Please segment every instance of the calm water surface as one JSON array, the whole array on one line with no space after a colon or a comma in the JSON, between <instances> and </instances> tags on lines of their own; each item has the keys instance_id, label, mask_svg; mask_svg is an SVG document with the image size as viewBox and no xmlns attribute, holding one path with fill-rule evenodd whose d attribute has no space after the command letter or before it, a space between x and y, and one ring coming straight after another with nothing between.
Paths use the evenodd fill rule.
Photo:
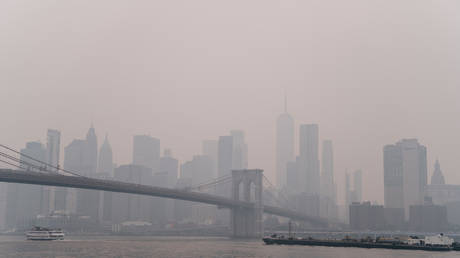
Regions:
<instances>
[{"instance_id":1,"label":"calm water surface","mask_svg":"<svg viewBox=\"0 0 460 258\"><path fill-rule=\"evenodd\" d=\"M359 257L396 257L400 258L409 257L460 257L460 252L436 252L393 250L375 249L344 248L297 246L267 246L259 241L247 241L233 240L224 238L194 237L115 237L108 236L100 237L71 237L67 240L46 242L27 241L18 236L0 236L0 257L329 257L333 258L348 257L352 258Z\"/></svg>"}]
</instances>

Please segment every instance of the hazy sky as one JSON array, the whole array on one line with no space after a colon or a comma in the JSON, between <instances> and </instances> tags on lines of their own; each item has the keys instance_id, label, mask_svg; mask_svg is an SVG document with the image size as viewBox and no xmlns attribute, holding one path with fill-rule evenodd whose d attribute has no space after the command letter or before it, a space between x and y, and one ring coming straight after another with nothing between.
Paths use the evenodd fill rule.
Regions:
<instances>
[{"instance_id":1,"label":"hazy sky","mask_svg":"<svg viewBox=\"0 0 460 258\"><path fill-rule=\"evenodd\" d=\"M416 138L428 148L429 177L435 158L439 157L447 182L460 184L460 76L460 1L332 0L232 0L185 0L117 1L113 0L41 1L1 0L0 5L0 142L19 149L29 140L45 140L47 128L56 128L62 131L62 148L74 139L84 137L91 122L95 125L100 144L105 133L109 134L116 164L130 163L133 134L148 134L161 139L161 145L172 149L175 156L183 162L201 151L201 140L228 134L232 128L246 131L250 167L263 168L274 181L275 127L276 116L283 110L283 88L287 88L289 99L289 111L296 120L296 128L301 123L319 123L320 139L332 139L334 144L336 181L339 185L339 194L343 194L344 170L362 168L364 172L364 199L383 201L382 145L396 142L401 138Z\"/></svg>"}]
</instances>

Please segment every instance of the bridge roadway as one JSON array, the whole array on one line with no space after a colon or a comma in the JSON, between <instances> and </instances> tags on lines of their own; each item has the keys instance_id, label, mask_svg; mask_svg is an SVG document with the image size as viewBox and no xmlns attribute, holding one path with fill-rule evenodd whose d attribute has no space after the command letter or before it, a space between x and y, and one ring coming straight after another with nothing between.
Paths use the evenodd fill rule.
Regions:
<instances>
[{"instance_id":1,"label":"bridge roadway","mask_svg":"<svg viewBox=\"0 0 460 258\"><path fill-rule=\"evenodd\" d=\"M59 174L55 174L23 171L7 169L0 169L0 182L16 183L41 185L98 190L114 192L136 194L168 198L209 204L231 209L238 208L253 208L254 204L250 202L240 201L214 195L183 190L129 183L110 180L97 179L85 177L71 176L67 176ZM326 226L329 223L323 219L306 215L295 211L272 206L264 205L264 212L270 214L308 222L318 225Z\"/></svg>"}]
</instances>

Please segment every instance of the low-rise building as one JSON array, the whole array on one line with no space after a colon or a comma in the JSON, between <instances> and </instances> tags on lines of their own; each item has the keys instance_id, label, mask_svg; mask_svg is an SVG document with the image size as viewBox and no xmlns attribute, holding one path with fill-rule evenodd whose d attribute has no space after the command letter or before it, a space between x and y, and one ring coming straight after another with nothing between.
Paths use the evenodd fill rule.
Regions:
<instances>
[{"instance_id":1,"label":"low-rise building","mask_svg":"<svg viewBox=\"0 0 460 258\"><path fill-rule=\"evenodd\" d=\"M385 228L384 206L380 205L373 205L369 202L357 203L359 202L353 202L349 207L349 219L350 227L355 230L381 230Z\"/></svg>"}]
</instances>

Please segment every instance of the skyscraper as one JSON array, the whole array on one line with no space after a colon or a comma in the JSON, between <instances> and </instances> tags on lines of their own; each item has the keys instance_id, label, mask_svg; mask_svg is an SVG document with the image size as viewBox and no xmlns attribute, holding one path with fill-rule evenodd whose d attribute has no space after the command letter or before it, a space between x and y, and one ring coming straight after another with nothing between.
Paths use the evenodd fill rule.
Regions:
<instances>
[{"instance_id":1,"label":"skyscraper","mask_svg":"<svg viewBox=\"0 0 460 258\"><path fill-rule=\"evenodd\" d=\"M294 153L294 119L287 113L286 102L285 107L284 113L278 116L276 126L276 173L277 187L280 189L285 188L287 183L287 163L295 160Z\"/></svg>"},{"instance_id":2,"label":"skyscraper","mask_svg":"<svg viewBox=\"0 0 460 258\"><path fill-rule=\"evenodd\" d=\"M218 148L218 176L220 177L230 175L232 169L233 161L233 137L231 136L221 136L219 137Z\"/></svg>"},{"instance_id":3,"label":"skyscraper","mask_svg":"<svg viewBox=\"0 0 460 258\"><path fill-rule=\"evenodd\" d=\"M67 170L78 173L82 175L86 175L85 157L86 157L85 153L86 149L86 140L76 139L69 144L64 148L64 168ZM66 210L68 213L75 214L77 205L77 189L69 188L67 192L66 203Z\"/></svg>"},{"instance_id":4,"label":"skyscraper","mask_svg":"<svg viewBox=\"0 0 460 258\"><path fill-rule=\"evenodd\" d=\"M416 139L404 139L393 145L388 145L384 147L384 195L385 207L392 208L399 208L404 210L406 221L409 217L409 209L411 205L423 205L425 190L427 182L427 172L426 147L419 144Z\"/></svg>"},{"instance_id":5,"label":"skyscraper","mask_svg":"<svg viewBox=\"0 0 460 258\"><path fill-rule=\"evenodd\" d=\"M146 196L122 193L113 193L112 220L113 223L119 223L127 221L137 221L152 222L152 204L150 196ZM151 185L152 177L152 169L139 165L134 165L130 164L120 166L114 169L114 176L115 180L129 183Z\"/></svg>"},{"instance_id":6,"label":"skyscraper","mask_svg":"<svg viewBox=\"0 0 460 258\"><path fill-rule=\"evenodd\" d=\"M233 130L229 133L233 138L233 144L232 165L232 169L246 169L248 166L248 147L246 143L245 142L245 136L243 131L239 130Z\"/></svg>"},{"instance_id":7,"label":"skyscraper","mask_svg":"<svg viewBox=\"0 0 460 258\"><path fill-rule=\"evenodd\" d=\"M20 165L22 169L30 171L38 171L40 170L36 167L43 167L43 164L27 157L28 156L40 161L45 162L46 162L47 152L42 143L38 142L27 142L25 148L20 151L21 155L20 156L20 161L21 159Z\"/></svg>"},{"instance_id":8,"label":"skyscraper","mask_svg":"<svg viewBox=\"0 0 460 258\"><path fill-rule=\"evenodd\" d=\"M113 155L111 147L108 138L107 133L106 135L103 144L102 144L99 152L98 171L98 177L103 178L113 178ZM112 207L112 199L113 193L105 191L99 191L99 210L98 212L99 220L104 221L110 221L112 216L111 217Z\"/></svg>"},{"instance_id":9,"label":"skyscraper","mask_svg":"<svg viewBox=\"0 0 460 258\"><path fill-rule=\"evenodd\" d=\"M350 179L350 175L346 172L346 205L350 205L354 202L362 202L362 170L358 169L352 174L353 178L353 187L351 187Z\"/></svg>"},{"instance_id":10,"label":"skyscraper","mask_svg":"<svg viewBox=\"0 0 460 258\"><path fill-rule=\"evenodd\" d=\"M159 173L165 174L167 179L167 184L162 186L166 187L173 188L176 184L178 176L178 160L173 157L170 150L165 150L163 157L160 158ZM154 183L155 185L155 181L154 179Z\"/></svg>"},{"instance_id":11,"label":"skyscraper","mask_svg":"<svg viewBox=\"0 0 460 258\"><path fill-rule=\"evenodd\" d=\"M48 214L56 209L56 204L58 205L57 209L61 208L62 203L65 198L65 188L52 187L44 186L42 193L42 214ZM47 153L46 157L47 159L47 163L53 167L47 169L58 172L56 168L53 168L59 166L60 148L60 132L52 129L48 129L47 134ZM56 194L58 195L56 200Z\"/></svg>"},{"instance_id":12,"label":"skyscraper","mask_svg":"<svg viewBox=\"0 0 460 258\"><path fill-rule=\"evenodd\" d=\"M308 194L320 194L320 185L319 162L318 148L319 142L319 130L317 124L304 124L300 126L299 141L299 151L300 167L301 173L299 173L299 179L303 185L303 190Z\"/></svg>"},{"instance_id":13,"label":"skyscraper","mask_svg":"<svg viewBox=\"0 0 460 258\"><path fill-rule=\"evenodd\" d=\"M333 153L333 146L331 140L324 140L323 143L322 153L321 180L322 188L321 186L322 195L327 197L336 204L336 186L334 180L334 176Z\"/></svg>"},{"instance_id":14,"label":"skyscraper","mask_svg":"<svg viewBox=\"0 0 460 258\"><path fill-rule=\"evenodd\" d=\"M212 159L208 156L202 155L195 155L192 160L184 163L181 167L181 178L190 178L193 186L195 185L203 183L213 179L212 171L213 167Z\"/></svg>"},{"instance_id":15,"label":"skyscraper","mask_svg":"<svg viewBox=\"0 0 460 258\"><path fill-rule=\"evenodd\" d=\"M73 141L64 148L64 168L67 170L78 173L82 175L86 173L87 168L84 161L86 156L85 154L86 148L86 141L84 140L78 139L74 139Z\"/></svg>"},{"instance_id":16,"label":"skyscraper","mask_svg":"<svg viewBox=\"0 0 460 258\"><path fill-rule=\"evenodd\" d=\"M97 171L98 155L98 150L97 137L93 125L91 125L91 126L87 133L86 138L86 142L87 150L85 154L88 156L85 160L88 168L87 174L94 177Z\"/></svg>"},{"instance_id":17,"label":"skyscraper","mask_svg":"<svg viewBox=\"0 0 460 258\"><path fill-rule=\"evenodd\" d=\"M170 188L174 188L177 185L179 164L178 160L173 157L171 152L172 151L168 149L164 151L164 155L160 159L160 165L159 172L153 175L153 185L156 185ZM154 209L153 215L154 219L158 217L161 220L162 217L167 219L171 219L174 215L174 201L170 199L160 199L152 198L153 205ZM161 205L165 206L165 210L161 213L154 207L161 206Z\"/></svg>"},{"instance_id":18,"label":"skyscraper","mask_svg":"<svg viewBox=\"0 0 460 258\"><path fill-rule=\"evenodd\" d=\"M84 140L77 139L72 141L69 145L65 147L64 166L67 170L75 172L84 176L97 177L98 161L97 136L96 136L94 127L91 125ZM102 219L101 195L102 197L101 191L81 189L69 189L66 191L67 195L65 199L66 202L64 206L66 211L69 213L75 213L84 216L88 216L95 220ZM110 163L111 161L111 155L104 154L103 159L109 158ZM111 147L107 145L103 147L105 153L107 147ZM106 164L109 162L105 161L103 162Z\"/></svg>"},{"instance_id":19,"label":"skyscraper","mask_svg":"<svg viewBox=\"0 0 460 258\"><path fill-rule=\"evenodd\" d=\"M158 169L160 157L160 140L147 135L137 135L133 137L133 165L140 165L152 169L153 173L157 173Z\"/></svg>"},{"instance_id":20,"label":"skyscraper","mask_svg":"<svg viewBox=\"0 0 460 258\"><path fill-rule=\"evenodd\" d=\"M43 186L22 184L8 184L6 194L6 205L5 209L6 213L5 221L8 226L17 228L27 224L30 220L35 219L41 212L42 202L42 194ZM20 166L25 170L33 172L37 172L40 170L36 167L43 167L43 164L27 157L30 157L42 162L46 162L46 148L39 142L27 142L25 148L21 149L20 153ZM45 206L48 207L48 201Z\"/></svg>"},{"instance_id":21,"label":"skyscraper","mask_svg":"<svg viewBox=\"0 0 460 258\"><path fill-rule=\"evenodd\" d=\"M298 158L297 156L296 161L291 161L287 163L286 167L286 189L289 194L297 194L301 192L299 188L298 173L299 172L298 165Z\"/></svg>"},{"instance_id":22,"label":"skyscraper","mask_svg":"<svg viewBox=\"0 0 460 258\"><path fill-rule=\"evenodd\" d=\"M98 173L100 173L112 176L113 174L113 156L112 151L107 135L106 135L103 143L100 149L99 156Z\"/></svg>"},{"instance_id":23,"label":"skyscraper","mask_svg":"<svg viewBox=\"0 0 460 258\"><path fill-rule=\"evenodd\" d=\"M362 170L358 169L360 170L356 170L353 175L353 180L354 194L355 194L354 198L356 198L352 201L357 202L362 202Z\"/></svg>"},{"instance_id":24,"label":"skyscraper","mask_svg":"<svg viewBox=\"0 0 460 258\"><path fill-rule=\"evenodd\" d=\"M440 168L440 164L438 160L436 160L432 177L431 178L431 184L434 185L443 185L445 184L445 180L442 172Z\"/></svg>"},{"instance_id":25,"label":"skyscraper","mask_svg":"<svg viewBox=\"0 0 460 258\"><path fill-rule=\"evenodd\" d=\"M233 156L234 152L233 143L234 143L233 136L220 136L218 143L218 177L230 176L233 166ZM221 196L228 197L231 195L231 189L230 185L225 184L218 186L215 193ZM223 221L229 221L230 212L224 210L219 210L217 213L217 217Z\"/></svg>"},{"instance_id":26,"label":"skyscraper","mask_svg":"<svg viewBox=\"0 0 460 258\"><path fill-rule=\"evenodd\" d=\"M49 128L47 132L47 136L46 161L47 163L55 167L59 166L60 148L60 132L56 130L50 129ZM56 170L53 168L47 168L50 170Z\"/></svg>"},{"instance_id":27,"label":"skyscraper","mask_svg":"<svg viewBox=\"0 0 460 258\"><path fill-rule=\"evenodd\" d=\"M77 190L77 214L87 216L89 216L93 219L100 219L101 217L99 212L101 211L100 207L101 195L101 191L81 189ZM98 151L97 137L93 126L92 124L88 131L86 136L85 147L85 154L84 158L85 170L86 175L92 177L97 177Z\"/></svg>"},{"instance_id":28,"label":"skyscraper","mask_svg":"<svg viewBox=\"0 0 460 258\"><path fill-rule=\"evenodd\" d=\"M346 171L345 176L345 205L348 211L348 207L352 202L352 192L350 182L350 176ZM348 213L349 212L345 213L348 214Z\"/></svg>"},{"instance_id":29,"label":"skyscraper","mask_svg":"<svg viewBox=\"0 0 460 258\"><path fill-rule=\"evenodd\" d=\"M218 153L218 141L216 140L204 140L202 143L202 155L204 155L208 156L212 159L213 163L213 177L215 178L217 177L217 173Z\"/></svg>"}]
</instances>

